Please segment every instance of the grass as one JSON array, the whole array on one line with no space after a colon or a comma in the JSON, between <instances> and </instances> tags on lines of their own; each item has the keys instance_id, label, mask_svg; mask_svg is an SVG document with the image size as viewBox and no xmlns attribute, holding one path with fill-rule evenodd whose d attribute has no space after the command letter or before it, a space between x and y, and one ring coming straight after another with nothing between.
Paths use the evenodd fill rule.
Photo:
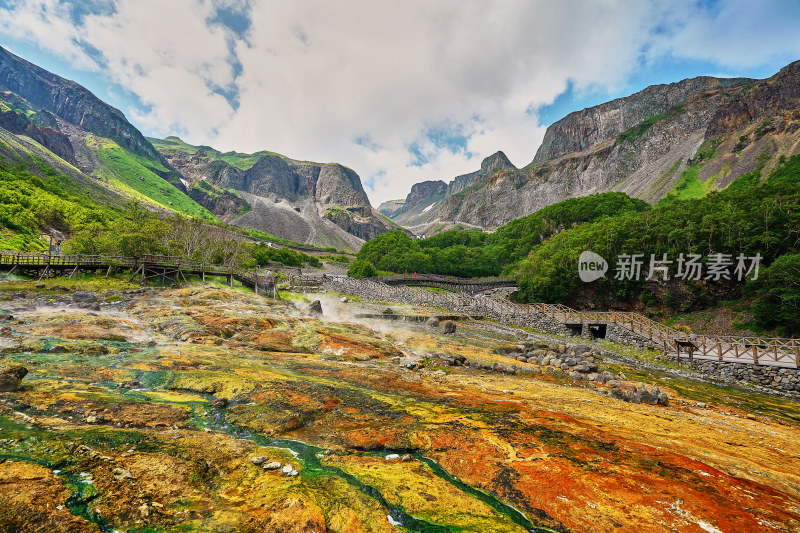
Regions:
<instances>
[{"instance_id":1,"label":"grass","mask_svg":"<svg viewBox=\"0 0 800 533\"><path fill-rule=\"evenodd\" d=\"M687 367L679 365L675 362L670 360L665 361L663 358L663 351L659 350L643 349L636 348L631 346L603 340L598 342L604 349L616 352L628 357L659 366L675 369L686 369Z\"/></svg>"},{"instance_id":2,"label":"grass","mask_svg":"<svg viewBox=\"0 0 800 533\"><path fill-rule=\"evenodd\" d=\"M103 165L96 169L97 175L135 197L148 203L156 203L169 209L209 220L217 220L214 216L184 193L157 174L170 172L160 164L125 149L109 139L94 137L87 137L87 145L95 149Z\"/></svg>"},{"instance_id":3,"label":"grass","mask_svg":"<svg viewBox=\"0 0 800 533\"><path fill-rule=\"evenodd\" d=\"M95 275L86 273L71 279L63 277L48 278L40 282L36 280L16 280L0 282L0 292L25 291L33 292L44 295L60 295L65 293L60 290L55 290L51 287L59 286L67 288L71 291L82 290L95 292L109 290L115 290L119 291L132 290L140 288L139 283L128 282L129 274L120 274L112 275L107 278L99 274ZM37 289L36 285L44 283L45 288Z\"/></svg>"},{"instance_id":4,"label":"grass","mask_svg":"<svg viewBox=\"0 0 800 533\"><path fill-rule=\"evenodd\" d=\"M171 136L164 139L148 138L151 143L161 154L171 154L192 155L201 149L214 159L220 160L242 170L246 170L250 168L260 159L266 156L287 159L284 155L265 150L249 154L232 151L223 153L209 146L196 146L188 144L176 136Z\"/></svg>"},{"instance_id":5,"label":"grass","mask_svg":"<svg viewBox=\"0 0 800 533\"><path fill-rule=\"evenodd\" d=\"M45 252L47 247L37 234L7 233L0 228L0 250L15 250L35 252Z\"/></svg>"},{"instance_id":6,"label":"grass","mask_svg":"<svg viewBox=\"0 0 800 533\"><path fill-rule=\"evenodd\" d=\"M722 141L722 137L717 137L705 141L698 150L694 157L690 159L680 178L663 200L667 202L686 199L703 198L712 190L717 179L725 176L731 172L730 166L725 164L719 174L702 181L699 178L699 174L705 162L709 161L715 157L716 150Z\"/></svg>"},{"instance_id":7,"label":"grass","mask_svg":"<svg viewBox=\"0 0 800 533\"><path fill-rule=\"evenodd\" d=\"M674 106L673 108L648 118L620 133L617 139L619 143L626 142L631 142L642 136L645 133L658 122L665 119L674 117L684 112L683 108L679 106Z\"/></svg>"}]
</instances>

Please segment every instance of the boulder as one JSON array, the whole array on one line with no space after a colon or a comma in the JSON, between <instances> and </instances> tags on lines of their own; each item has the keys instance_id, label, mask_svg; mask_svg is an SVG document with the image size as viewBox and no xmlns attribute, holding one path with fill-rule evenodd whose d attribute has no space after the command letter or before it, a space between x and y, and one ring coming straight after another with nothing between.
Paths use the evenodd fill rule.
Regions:
<instances>
[{"instance_id":1,"label":"boulder","mask_svg":"<svg viewBox=\"0 0 800 533\"><path fill-rule=\"evenodd\" d=\"M95 304L99 301L95 294L91 292L78 290L72 296L73 303L86 305Z\"/></svg>"},{"instance_id":2,"label":"boulder","mask_svg":"<svg viewBox=\"0 0 800 533\"><path fill-rule=\"evenodd\" d=\"M669 399L666 393L662 392L658 394L658 404L661 405L665 406L669 406Z\"/></svg>"},{"instance_id":3,"label":"boulder","mask_svg":"<svg viewBox=\"0 0 800 533\"><path fill-rule=\"evenodd\" d=\"M267 470L277 470L281 469L282 465L280 462L274 461L270 461L272 462L266 462L262 464L262 469Z\"/></svg>"},{"instance_id":4,"label":"boulder","mask_svg":"<svg viewBox=\"0 0 800 533\"><path fill-rule=\"evenodd\" d=\"M592 347L585 345L578 344L573 347L571 351L571 352L575 354L573 355L580 356L591 351Z\"/></svg>"},{"instance_id":5,"label":"boulder","mask_svg":"<svg viewBox=\"0 0 800 533\"><path fill-rule=\"evenodd\" d=\"M564 344L560 344L559 346L558 344L557 351L561 354L562 354L566 352L566 347Z\"/></svg>"},{"instance_id":6,"label":"boulder","mask_svg":"<svg viewBox=\"0 0 800 533\"><path fill-rule=\"evenodd\" d=\"M634 403L641 403L649 405L656 405L658 401L658 396L649 391L645 388L641 388L636 394L637 401Z\"/></svg>"},{"instance_id":7,"label":"boulder","mask_svg":"<svg viewBox=\"0 0 800 533\"><path fill-rule=\"evenodd\" d=\"M308 314L314 316L322 316L323 314L321 303L319 300L315 300L310 305L308 310Z\"/></svg>"},{"instance_id":8,"label":"boulder","mask_svg":"<svg viewBox=\"0 0 800 533\"><path fill-rule=\"evenodd\" d=\"M28 369L21 365L11 365L7 366L0 366L0 392L5 392L20 390L21 381L28 373Z\"/></svg>"},{"instance_id":9,"label":"boulder","mask_svg":"<svg viewBox=\"0 0 800 533\"><path fill-rule=\"evenodd\" d=\"M219 408L224 408L228 406L228 400L225 398L216 398L211 402L211 406Z\"/></svg>"},{"instance_id":10,"label":"boulder","mask_svg":"<svg viewBox=\"0 0 800 533\"><path fill-rule=\"evenodd\" d=\"M437 327L439 326L441 321L438 317L430 317L427 321L428 326Z\"/></svg>"},{"instance_id":11,"label":"boulder","mask_svg":"<svg viewBox=\"0 0 800 533\"><path fill-rule=\"evenodd\" d=\"M261 465L269 461L269 458L266 456L255 456L250 459L251 463L255 465Z\"/></svg>"},{"instance_id":12,"label":"boulder","mask_svg":"<svg viewBox=\"0 0 800 533\"><path fill-rule=\"evenodd\" d=\"M454 334L456 331L456 325L454 322L450 321L445 321L443 324L443 333L446 334Z\"/></svg>"}]
</instances>

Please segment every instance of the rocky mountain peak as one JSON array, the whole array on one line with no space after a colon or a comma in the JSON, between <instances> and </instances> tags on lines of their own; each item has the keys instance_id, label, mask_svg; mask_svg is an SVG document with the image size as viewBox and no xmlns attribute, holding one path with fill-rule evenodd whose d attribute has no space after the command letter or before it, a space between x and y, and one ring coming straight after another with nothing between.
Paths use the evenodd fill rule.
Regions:
<instances>
[{"instance_id":1,"label":"rocky mountain peak","mask_svg":"<svg viewBox=\"0 0 800 533\"><path fill-rule=\"evenodd\" d=\"M516 168L502 151L499 151L484 159L481 164L480 172L484 174L488 173L492 173L497 170L507 168L516 169Z\"/></svg>"},{"instance_id":2,"label":"rocky mountain peak","mask_svg":"<svg viewBox=\"0 0 800 533\"><path fill-rule=\"evenodd\" d=\"M129 123L121 111L103 102L87 89L76 83L54 74L15 55L0 47L0 89L6 89L21 96L38 110L47 110L63 120L99 136L111 139L121 146L141 155L165 163L162 157L135 127Z\"/></svg>"}]
</instances>

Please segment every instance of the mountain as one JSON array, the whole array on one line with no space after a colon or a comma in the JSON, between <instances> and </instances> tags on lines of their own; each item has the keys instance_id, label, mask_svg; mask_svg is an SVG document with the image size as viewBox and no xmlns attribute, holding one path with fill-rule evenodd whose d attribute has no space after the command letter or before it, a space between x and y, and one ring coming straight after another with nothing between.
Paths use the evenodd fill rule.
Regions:
<instances>
[{"instance_id":1,"label":"mountain","mask_svg":"<svg viewBox=\"0 0 800 533\"><path fill-rule=\"evenodd\" d=\"M454 197L459 198L469 194L470 190L494 175L506 171L513 171L517 170L501 150L484 159L479 170L468 174L458 176L448 184L443 181L426 181L413 185L411 191L404 201L402 206L393 212L390 216L393 220L419 234L444 231L455 226L461 227L473 225L464 220L459 220L460 224L449 224L441 219L440 214L443 210L447 210Z\"/></svg>"},{"instance_id":2,"label":"mountain","mask_svg":"<svg viewBox=\"0 0 800 533\"><path fill-rule=\"evenodd\" d=\"M251 154L232 152L223 153L208 146L191 146L175 136L164 139L149 139L170 164L181 174L182 181L193 198L214 212L220 212L220 199L224 208L226 221L238 226L262 230L286 239L322 246L357 249L366 241L381 233L398 228L396 224L371 207L358 175L352 170L336 163L323 164L296 160L276 153L264 151ZM242 206L247 206L246 213L239 212Z\"/></svg>"},{"instance_id":3,"label":"mountain","mask_svg":"<svg viewBox=\"0 0 800 533\"><path fill-rule=\"evenodd\" d=\"M459 225L495 228L511 220L567 198L611 191L620 191L652 203L669 198L698 197L725 187L740 176L753 171L760 165L767 172L776 167L779 160L800 152L800 62L795 62L766 80L701 77L664 85L651 86L633 95L570 114L548 127L543 141L531 163L520 170L506 165L483 175L459 194L446 194L444 199L433 196L419 204L429 208L424 215L407 206L391 215L393 219L414 229L418 233L434 233Z\"/></svg>"},{"instance_id":4,"label":"mountain","mask_svg":"<svg viewBox=\"0 0 800 533\"><path fill-rule=\"evenodd\" d=\"M129 122L121 111L105 103L81 85L40 68L0 47L0 163L15 165L40 175L54 172L68 177L85 193L100 203L120 206L131 198L142 202L151 210L182 213L256 229L287 239L317 245L358 250L363 242L382 232L398 228L395 224L372 208L356 172L337 164L320 164L294 160L268 151L252 154L222 153L211 148L191 146L174 137L163 140L147 138Z\"/></svg>"}]
</instances>

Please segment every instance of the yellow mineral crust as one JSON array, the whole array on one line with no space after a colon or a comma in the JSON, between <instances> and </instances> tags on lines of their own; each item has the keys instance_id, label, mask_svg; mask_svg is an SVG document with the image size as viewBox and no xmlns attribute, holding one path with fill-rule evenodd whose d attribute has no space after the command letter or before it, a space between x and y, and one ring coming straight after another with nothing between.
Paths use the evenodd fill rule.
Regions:
<instances>
[{"instance_id":1,"label":"yellow mineral crust","mask_svg":"<svg viewBox=\"0 0 800 533\"><path fill-rule=\"evenodd\" d=\"M514 340L466 321L450 337L422 324L311 318L283 303L228 289L192 287L127 297L114 312L31 310L17 316L2 344L4 364L23 364L29 371L21 390L0 394L0 530L63 531L181 531L398 532L397 517L416 523L407 530L525 531L509 508L522 513L533 526L565 531L608 532L676 531L697 532L800 531L800 444L797 439L800 408L797 402L693 382L679 384L632 368L638 380L657 381L670 398L670 407L624 403L558 374L506 374L436 363L431 354L458 354L475 363L525 366L499 354ZM409 360L424 367L405 368ZM454 479L472 487L468 493Z\"/></svg>"}]
</instances>

